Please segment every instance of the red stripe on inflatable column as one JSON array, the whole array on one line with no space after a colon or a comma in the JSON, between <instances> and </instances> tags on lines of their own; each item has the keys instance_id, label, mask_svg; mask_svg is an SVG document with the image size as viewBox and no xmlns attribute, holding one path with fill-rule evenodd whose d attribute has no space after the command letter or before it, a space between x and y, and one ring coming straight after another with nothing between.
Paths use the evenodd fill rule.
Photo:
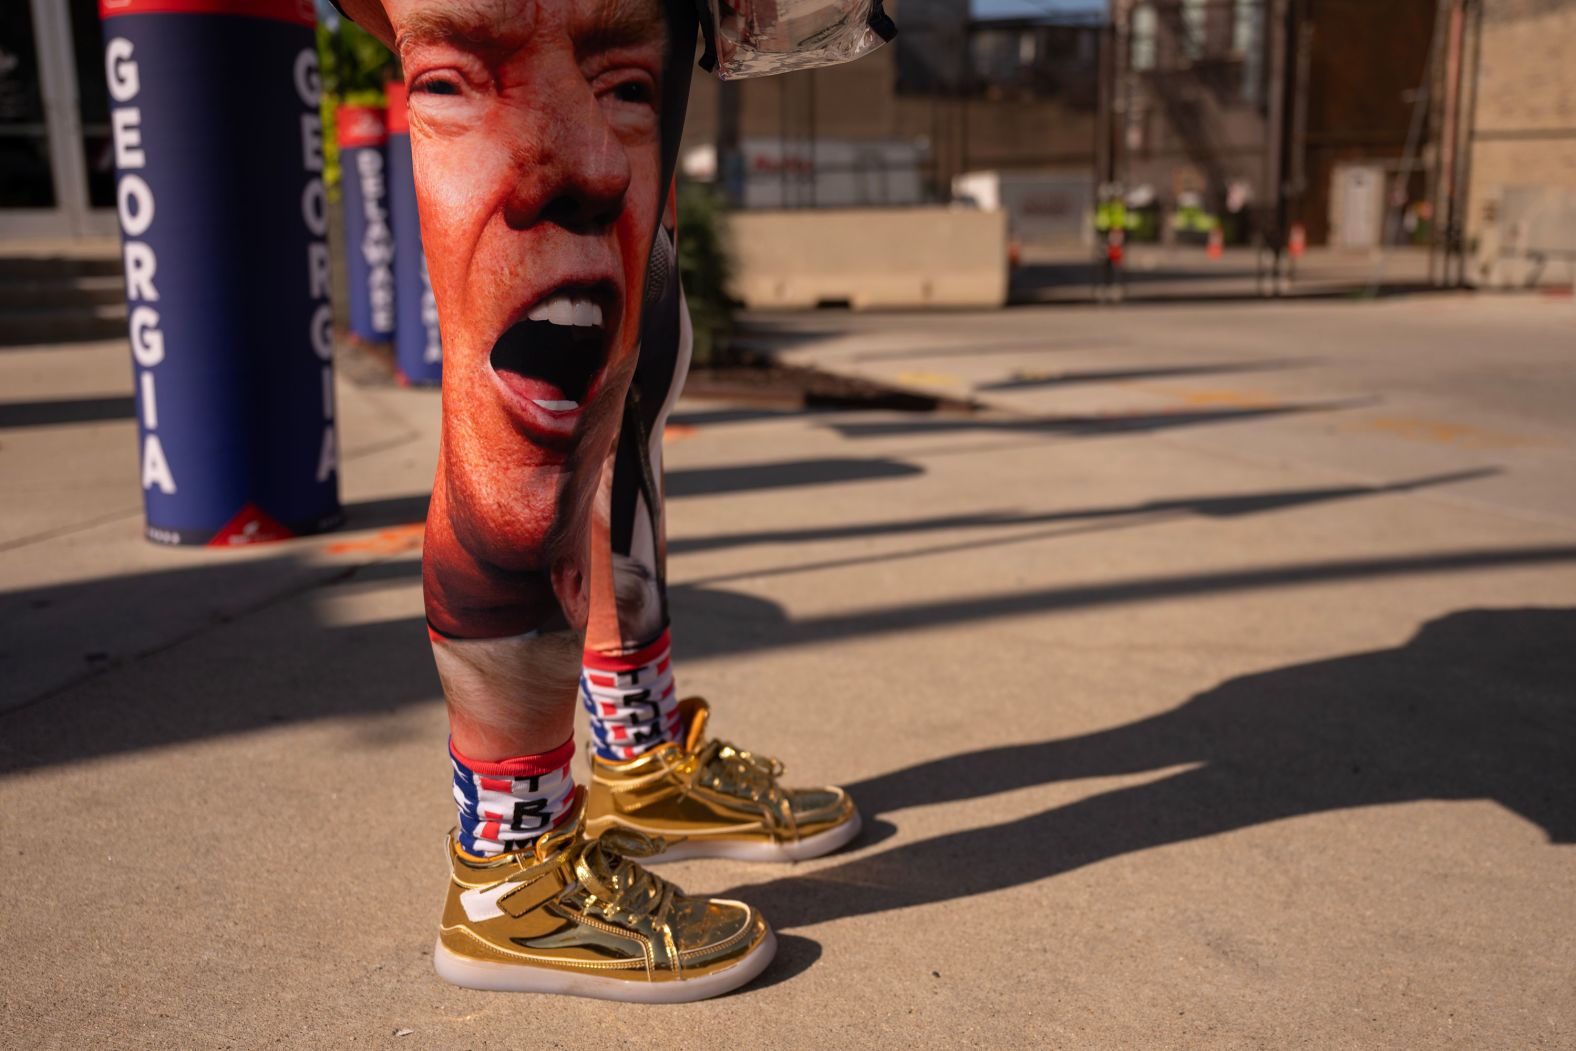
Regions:
<instances>
[{"instance_id":1,"label":"red stripe on inflatable column","mask_svg":"<svg viewBox=\"0 0 1576 1051\"><path fill-rule=\"evenodd\" d=\"M162 14L227 15L283 21L310 27L316 26L316 14L312 0L98 0L101 20L125 15Z\"/></svg>"},{"instance_id":2,"label":"red stripe on inflatable column","mask_svg":"<svg viewBox=\"0 0 1576 1051\"><path fill-rule=\"evenodd\" d=\"M336 109L337 143L343 149L383 146L386 142L388 133L385 120L385 111L382 107L353 105L342 105Z\"/></svg>"},{"instance_id":3,"label":"red stripe on inflatable column","mask_svg":"<svg viewBox=\"0 0 1576 1051\"><path fill-rule=\"evenodd\" d=\"M384 87L387 100L386 126L388 135L409 134L407 93L404 83L390 80Z\"/></svg>"}]
</instances>

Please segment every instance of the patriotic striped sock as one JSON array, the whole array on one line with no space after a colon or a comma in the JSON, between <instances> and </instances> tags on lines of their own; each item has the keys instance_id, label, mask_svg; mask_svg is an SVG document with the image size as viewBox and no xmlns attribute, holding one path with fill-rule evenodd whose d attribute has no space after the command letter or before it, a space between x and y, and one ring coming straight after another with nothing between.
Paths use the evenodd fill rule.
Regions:
<instances>
[{"instance_id":1,"label":"patriotic striped sock","mask_svg":"<svg viewBox=\"0 0 1576 1051\"><path fill-rule=\"evenodd\" d=\"M676 739L681 729L671 663L669 634L666 630L656 641L626 656L610 656L588 650L584 653L581 693L595 741L595 753L604 759L621 760L634 758L664 742Z\"/></svg>"},{"instance_id":2,"label":"patriotic striped sock","mask_svg":"<svg viewBox=\"0 0 1576 1051\"><path fill-rule=\"evenodd\" d=\"M539 836L568 818L575 785L569 768L575 745L572 738L549 752L491 762L474 761L459 754L451 739L449 750L453 769L453 793L459 812L459 845L469 853L488 856L531 846Z\"/></svg>"}]
</instances>

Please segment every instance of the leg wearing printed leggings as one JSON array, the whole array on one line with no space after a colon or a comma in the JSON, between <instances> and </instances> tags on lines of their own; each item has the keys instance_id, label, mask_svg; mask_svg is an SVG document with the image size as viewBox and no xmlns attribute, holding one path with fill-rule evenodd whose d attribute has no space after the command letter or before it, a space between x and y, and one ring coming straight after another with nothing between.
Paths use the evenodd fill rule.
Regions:
<instances>
[{"instance_id":1,"label":"leg wearing printed leggings","mask_svg":"<svg viewBox=\"0 0 1576 1051\"><path fill-rule=\"evenodd\" d=\"M834 851L857 835L861 822L852 801L840 788L788 788L779 783L782 763L706 736L710 706L698 697L680 701L676 687L666 581L666 546L662 438L666 419L682 388L690 359L691 331L676 268L663 262L676 257L671 206L652 252L641 353L625 409L617 445L605 468L594 511L589 623L580 690L594 740L588 818L591 828L625 827L662 836L667 857L719 856L766 861L799 860Z\"/></svg>"},{"instance_id":2,"label":"leg wearing printed leggings","mask_svg":"<svg viewBox=\"0 0 1576 1051\"><path fill-rule=\"evenodd\" d=\"M613 444L621 431L660 433L660 415L647 419L640 391L628 398L650 325L676 342L679 321L668 194L697 31L691 0L355 0L348 12L394 48L404 69L423 244L444 340L441 443L422 559L429 635L448 707L453 790L460 823L450 853L452 877L433 960L442 976L462 985L666 1002L715 995L751 979L769 961L776 943L760 914L740 902L690 898L628 859L663 849L620 810L591 820L586 794L572 784L573 714L588 620L612 577L611 538L618 536L631 564L645 554L659 604L655 620L630 621L632 633L661 622L660 507L647 445L641 445L649 533L642 548L619 516L620 471ZM750 754L713 748L701 763L727 805L727 789L762 777ZM642 381L670 391L678 366L648 362ZM794 828L795 806L768 801L767 825ZM608 481L602 529L596 511L604 476Z\"/></svg>"},{"instance_id":3,"label":"leg wearing printed leggings","mask_svg":"<svg viewBox=\"0 0 1576 1051\"><path fill-rule=\"evenodd\" d=\"M605 758L626 760L679 737L683 728L675 694L668 637L669 619L666 586L666 545L662 439L667 417L682 390L691 354L691 329L678 278L674 214L671 206L653 247L641 355L626 404L617 445L605 465L593 516L590 609L581 693L590 718L594 751Z\"/></svg>"},{"instance_id":4,"label":"leg wearing printed leggings","mask_svg":"<svg viewBox=\"0 0 1576 1051\"><path fill-rule=\"evenodd\" d=\"M462 845L481 854L522 846L565 815L571 800L567 763L589 599L592 508L639 356L648 266L666 198L687 88L695 25L690 5L659 0L386 0L380 5L361 0L349 12L395 47L406 76L413 152L425 252L445 342L441 449L427 527L423 573L430 637L447 701L462 814ZM526 815L516 821L519 800L488 798L480 780L500 784L507 770L531 772Z\"/></svg>"}]
</instances>

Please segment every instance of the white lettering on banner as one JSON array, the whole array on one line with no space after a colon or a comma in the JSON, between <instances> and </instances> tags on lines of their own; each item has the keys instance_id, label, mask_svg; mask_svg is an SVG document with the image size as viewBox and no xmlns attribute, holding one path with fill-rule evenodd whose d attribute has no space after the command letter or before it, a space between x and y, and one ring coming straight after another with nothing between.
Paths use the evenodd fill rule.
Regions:
<instances>
[{"instance_id":1,"label":"white lettering on banner","mask_svg":"<svg viewBox=\"0 0 1576 1051\"><path fill-rule=\"evenodd\" d=\"M310 298L328 298L330 293L330 258L326 242L313 242L308 245L309 294Z\"/></svg>"},{"instance_id":2,"label":"white lettering on banner","mask_svg":"<svg viewBox=\"0 0 1576 1051\"><path fill-rule=\"evenodd\" d=\"M315 237L320 238L326 236L327 226L326 193L321 177L309 181L303 191L302 200L302 215L309 232Z\"/></svg>"},{"instance_id":3,"label":"white lettering on banner","mask_svg":"<svg viewBox=\"0 0 1576 1051\"><path fill-rule=\"evenodd\" d=\"M141 237L152 224L155 212L155 206L152 191L141 176L134 174L123 174L120 179L117 188L117 199L118 213L123 232L129 238ZM115 130L118 136L122 129L117 123Z\"/></svg>"},{"instance_id":4,"label":"white lettering on banner","mask_svg":"<svg viewBox=\"0 0 1576 1051\"><path fill-rule=\"evenodd\" d=\"M141 372L142 417L145 427L150 430L155 430L157 426L157 406L154 385L153 373L147 371Z\"/></svg>"},{"instance_id":5,"label":"white lettering on banner","mask_svg":"<svg viewBox=\"0 0 1576 1051\"><path fill-rule=\"evenodd\" d=\"M299 52L294 65L294 82L299 96L303 104L310 109L316 110L321 101L321 81L316 50L308 50Z\"/></svg>"},{"instance_id":6,"label":"white lettering on banner","mask_svg":"<svg viewBox=\"0 0 1576 1051\"><path fill-rule=\"evenodd\" d=\"M309 171L319 172L324 170L322 127L321 115L317 113L301 114L301 135L304 167Z\"/></svg>"},{"instance_id":7,"label":"white lettering on banner","mask_svg":"<svg viewBox=\"0 0 1576 1051\"><path fill-rule=\"evenodd\" d=\"M146 489L156 486L166 494L174 493L176 489L174 479L157 434L150 431L145 437L143 448L142 477L142 487Z\"/></svg>"},{"instance_id":8,"label":"white lettering on banner","mask_svg":"<svg viewBox=\"0 0 1576 1051\"><path fill-rule=\"evenodd\" d=\"M320 484L331 480L337 468L337 436L333 419L333 339L330 297L329 253L326 241L327 227L326 193L321 173L324 169L321 115L318 109L321 99L321 81L316 48L307 48L298 53L294 65L294 83L299 98L306 111L300 115L302 169L308 176L301 196L301 215L311 239L306 247L309 297L316 304L309 322L308 339L313 352L321 360L322 404L322 430L319 458L315 478Z\"/></svg>"},{"instance_id":9,"label":"white lettering on banner","mask_svg":"<svg viewBox=\"0 0 1576 1051\"><path fill-rule=\"evenodd\" d=\"M137 64L132 60L133 46L125 37L115 37L106 44L106 73L109 93L114 102L128 102L140 92L140 83Z\"/></svg>"},{"instance_id":10,"label":"white lettering on banner","mask_svg":"<svg viewBox=\"0 0 1576 1051\"><path fill-rule=\"evenodd\" d=\"M158 312L150 306L140 304L133 307L129 313L130 341L135 362L149 371L163 361L165 350L163 333L158 327L160 319Z\"/></svg>"},{"instance_id":11,"label":"white lettering on banner","mask_svg":"<svg viewBox=\"0 0 1576 1051\"><path fill-rule=\"evenodd\" d=\"M159 439L155 368L164 361L166 348L158 311L147 304L160 300L154 281L158 262L153 247L140 239L151 228L156 212L153 191L146 181L132 170L146 167L146 150L141 134L141 109L134 105L116 105L110 115L114 154L118 171L117 208L124 239L123 248L130 342L136 369L142 429L141 484L145 490L156 488L165 495L177 492L175 477ZM126 38L114 37L105 44L106 70L109 93L114 103L133 103L140 91L140 75L133 44Z\"/></svg>"},{"instance_id":12,"label":"white lettering on banner","mask_svg":"<svg viewBox=\"0 0 1576 1051\"><path fill-rule=\"evenodd\" d=\"M128 300L158 301L159 295L153 283L157 265L156 255L150 245L140 241L126 241L123 246Z\"/></svg>"},{"instance_id":13,"label":"white lettering on banner","mask_svg":"<svg viewBox=\"0 0 1576 1051\"><path fill-rule=\"evenodd\" d=\"M394 246L386 206L386 183L384 177L384 161L381 153L372 149L362 149L357 152L356 166L360 181L366 226L361 245L363 256L369 267L368 288L373 327L380 331L391 331L394 327L394 281L392 269Z\"/></svg>"},{"instance_id":14,"label":"white lettering on banner","mask_svg":"<svg viewBox=\"0 0 1576 1051\"><path fill-rule=\"evenodd\" d=\"M426 337L423 355L423 361L428 364L439 364L442 360L442 350L438 314L430 282L424 251L421 259L420 273L422 286L421 317Z\"/></svg>"},{"instance_id":15,"label":"white lettering on banner","mask_svg":"<svg viewBox=\"0 0 1576 1051\"><path fill-rule=\"evenodd\" d=\"M116 167L122 171L144 167L145 155L141 149L140 120L140 109L136 107L116 107L111 114Z\"/></svg>"},{"instance_id":16,"label":"white lettering on banner","mask_svg":"<svg viewBox=\"0 0 1576 1051\"><path fill-rule=\"evenodd\" d=\"M332 328L332 312L328 303L322 303L317 306L313 316L310 328L310 336L314 351L323 362L331 362L333 351Z\"/></svg>"},{"instance_id":17,"label":"white lettering on banner","mask_svg":"<svg viewBox=\"0 0 1576 1051\"><path fill-rule=\"evenodd\" d=\"M337 445L334 427L330 423L325 426L316 478L319 483L327 481L333 474L337 466Z\"/></svg>"}]
</instances>

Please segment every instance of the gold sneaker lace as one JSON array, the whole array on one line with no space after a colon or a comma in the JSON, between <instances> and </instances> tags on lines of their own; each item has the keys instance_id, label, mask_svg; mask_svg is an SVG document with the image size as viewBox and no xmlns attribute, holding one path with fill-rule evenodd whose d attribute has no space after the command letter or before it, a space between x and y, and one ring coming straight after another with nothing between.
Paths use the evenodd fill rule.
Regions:
<instances>
[{"instance_id":1,"label":"gold sneaker lace","mask_svg":"<svg viewBox=\"0 0 1576 1051\"><path fill-rule=\"evenodd\" d=\"M594 839L581 836L570 847L566 860L587 895L586 908L595 907L606 916L632 922L647 918L658 927L664 925L678 888L640 865L634 858L655 856L665 848L663 840L632 829L614 827Z\"/></svg>"},{"instance_id":2,"label":"gold sneaker lace","mask_svg":"<svg viewBox=\"0 0 1576 1051\"><path fill-rule=\"evenodd\" d=\"M779 760L740 749L724 741L713 739L701 746L695 758L697 772L707 777L718 790L761 804L769 822L775 827L785 822L791 832L795 831L794 815L777 781L785 766Z\"/></svg>"}]
</instances>

